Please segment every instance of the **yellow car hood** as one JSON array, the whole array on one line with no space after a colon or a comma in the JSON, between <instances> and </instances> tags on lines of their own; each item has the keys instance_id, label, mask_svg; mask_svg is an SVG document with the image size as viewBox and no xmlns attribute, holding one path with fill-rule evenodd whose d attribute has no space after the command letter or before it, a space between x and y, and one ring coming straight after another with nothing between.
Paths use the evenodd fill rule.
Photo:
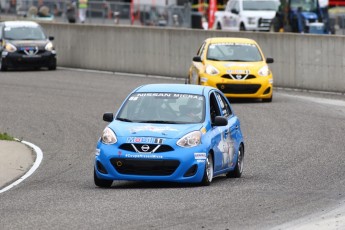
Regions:
<instances>
[{"instance_id":1,"label":"yellow car hood","mask_svg":"<svg viewBox=\"0 0 345 230\"><path fill-rule=\"evenodd\" d=\"M243 71L248 71L251 73L257 73L262 67L267 65L266 63L262 61L260 62L233 62L223 61L225 62L219 61L208 61L207 60L206 65L211 65L218 69L221 73L225 73L230 70L239 73Z\"/></svg>"}]
</instances>

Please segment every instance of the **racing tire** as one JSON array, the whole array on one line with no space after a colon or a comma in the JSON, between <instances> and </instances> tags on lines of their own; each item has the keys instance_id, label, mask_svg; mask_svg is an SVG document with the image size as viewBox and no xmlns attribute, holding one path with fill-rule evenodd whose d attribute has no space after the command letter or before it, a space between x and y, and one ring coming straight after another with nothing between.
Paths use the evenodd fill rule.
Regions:
<instances>
[{"instance_id":1,"label":"racing tire","mask_svg":"<svg viewBox=\"0 0 345 230\"><path fill-rule=\"evenodd\" d=\"M192 75L189 75L188 80L188 84L201 85L200 77L198 76L193 77L193 72Z\"/></svg>"},{"instance_id":2,"label":"racing tire","mask_svg":"<svg viewBox=\"0 0 345 230\"><path fill-rule=\"evenodd\" d=\"M266 102L267 103L272 102L273 96L273 95L269 98L262 99L262 102Z\"/></svg>"},{"instance_id":3,"label":"racing tire","mask_svg":"<svg viewBox=\"0 0 345 230\"><path fill-rule=\"evenodd\" d=\"M240 178L242 174L243 170L244 156L244 149L243 145L240 145L238 153L238 155L235 168L234 170L227 173L226 176L229 178Z\"/></svg>"},{"instance_id":4,"label":"racing tire","mask_svg":"<svg viewBox=\"0 0 345 230\"><path fill-rule=\"evenodd\" d=\"M185 84L190 84L190 77L188 76L185 80Z\"/></svg>"},{"instance_id":5,"label":"racing tire","mask_svg":"<svg viewBox=\"0 0 345 230\"><path fill-rule=\"evenodd\" d=\"M222 30L222 27L220 23L217 23L216 29L218 30Z\"/></svg>"},{"instance_id":6,"label":"racing tire","mask_svg":"<svg viewBox=\"0 0 345 230\"><path fill-rule=\"evenodd\" d=\"M242 31L246 31L246 29L243 23L241 23L239 30Z\"/></svg>"},{"instance_id":7,"label":"racing tire","mask_svg":"<svg viewBox=\"0 0 345 230\"><path fill-rule=\"evenodd\" d=\"M276 17L272 19L270 28L270 32L279 32L281 27L280 25L281 25L278 18Z\"/></svg>"},{"instance_id":8,"label":"racing tire","mask_svg":"<svg viewBox=\"0 0 345 230\"><path fill-rule=\"evenodd\" d=\"M113 182L112 180L107 180L101 179L97 177L95 169L94 170L94 182L96 186L104 188L107 188L111 187L111 186Z\"/></svg>"},{"instance_id":9,"label":"racing tire","mask_svg":"<svg viewBox=\"0 0 345 230\"><path fill-rule=\"evenodd\" d=\"M209 186L211 183L213 179L214 170L212 154L208 154L208 158L207 156L205 167L204 174L203 178L201 182L201 185L205 186Z\"/></svg>"},{"instance_id":10,"label":"racing tire","mask_svg":"<svg viewBox=\"0 0 345 230\"><path fill-rule=\"evenodd\" d=\"M0 59L0 70L3 71L7 71L7 67L2 61L2 59Z\"/></svg>"},{"instance_id":11,"label":"racing tire","mask_svg":"<svg viewBox=\"0 0 345 230\"><path fill-rule=\"evenodd\" d=\"M56 70L56 64L51 64L53 65L48 66L48 70Z\"/></svg>"}]
</instances>

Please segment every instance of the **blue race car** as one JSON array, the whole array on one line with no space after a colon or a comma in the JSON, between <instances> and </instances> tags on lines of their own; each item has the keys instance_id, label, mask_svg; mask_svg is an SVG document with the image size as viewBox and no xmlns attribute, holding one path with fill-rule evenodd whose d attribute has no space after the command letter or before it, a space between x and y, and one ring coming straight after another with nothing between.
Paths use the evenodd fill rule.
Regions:
<instances>
[{"instance_id":1,"label":"blue race car","mask_svg":"<svg viewBox=\"0 0 345 230\"><path fill-rule=\"evenodd\" d=\"M113 180L150 181L161 181L198 183L209 186L215 176L225 174L229 177L241 177L243 169L244 151L244 143L239 120L233 111L228 100L221 91L209 86L174 84L151 84L138 87L126 98L116 115L109 113L103 114L103 120L109 122L97 144L94 168L94 183L100 187L111 187Z\"/></svg>"}]
</instances>

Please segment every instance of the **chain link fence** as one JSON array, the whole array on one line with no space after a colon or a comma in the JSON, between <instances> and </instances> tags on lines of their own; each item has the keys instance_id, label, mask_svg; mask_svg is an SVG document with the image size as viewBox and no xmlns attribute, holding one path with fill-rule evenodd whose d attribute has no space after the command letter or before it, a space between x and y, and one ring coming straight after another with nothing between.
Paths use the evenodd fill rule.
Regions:
<instances>
[{"instance_id":1,"label":"chain link fence","mask_svg":"<svg viewBox=\"0 0 345 230\"><path fill-rule=\"evenodd\" d=\"M183 5L176 5L174 4L165 6L137 4L133 5L129 3L109 1L88 1L88 5L86 13L86 23L99 24L119 24L132 25L155 26L181 27L202 29L202 23L201 25L202 16L196 12L192 11L191 5L188 2ZM0 0L0 7L1 15L8 16L12 16L18 18L49 20L60 22L79 23L80 21L78 15L78 2L73 0ZM195 20L200 20L200 23L195 23Z\"/></svg>"}]
</instances>

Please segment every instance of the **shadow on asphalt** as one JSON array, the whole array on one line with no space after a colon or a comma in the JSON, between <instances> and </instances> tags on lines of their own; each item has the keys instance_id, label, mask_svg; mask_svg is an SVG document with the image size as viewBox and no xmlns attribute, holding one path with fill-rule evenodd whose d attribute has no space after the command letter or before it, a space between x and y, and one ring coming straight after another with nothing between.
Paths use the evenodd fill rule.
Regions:
<instances>
[{"instance_id":1,"label":"shadow on asphalt","mask_svg":"<svg viewBox=\"0 0 345 230\"><path fill-rule=\"evenodd\" d=\"M268 102L264 102L260 99L247 99L249 98L241 99L227 98L231 104L251 104L256 103L254 104L261 103L266 103Z\"/></svg>"},{"instance_id":2,"label":"shadow on asphalt","mask_svg":"<svg viewBox=\"0 0 345 230\"><path fill-rule=\"evenodd\" d=\"M203 186L197 183L189 183L167 182L157 182L135 181L114 181L111 187L109 188L101 188L96 186L95 188L98 189L103 189L107 190L108 189L168 189L191 188L195 188L199 187L201 188L205 188L210 187L208 186ZM214 178L210 186L215 186L217 186L217 184L225 183L227 181L233 181L235 182L239 179L233 178L228 178L225 176L219 176Z\"/></svg>"}]
</instances>

